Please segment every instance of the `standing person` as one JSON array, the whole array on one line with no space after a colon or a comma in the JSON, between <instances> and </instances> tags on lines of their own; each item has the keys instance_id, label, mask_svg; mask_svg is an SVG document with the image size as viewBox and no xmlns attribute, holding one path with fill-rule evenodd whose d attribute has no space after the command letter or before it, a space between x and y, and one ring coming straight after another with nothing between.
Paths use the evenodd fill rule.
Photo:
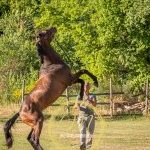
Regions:
<instances>
[{"instance_id":1,"label":"standing person","mask_svg":"<svg viewBox=\"0 0 150 150\"><path fill-rule=\"evenodd\" d=\"M87 81L84 85L84 92L83 99L81 99L78 95L74 108L79 110L78 124L80 131L80 150L85 150L90 149L90 148L92 144L92 139L94 131L95 125L95 117L93 107L96 107L96 96L91 93L90 92L90 85ZM88 134L87 132L88 130Z\"/></svg>"}]
</instances>

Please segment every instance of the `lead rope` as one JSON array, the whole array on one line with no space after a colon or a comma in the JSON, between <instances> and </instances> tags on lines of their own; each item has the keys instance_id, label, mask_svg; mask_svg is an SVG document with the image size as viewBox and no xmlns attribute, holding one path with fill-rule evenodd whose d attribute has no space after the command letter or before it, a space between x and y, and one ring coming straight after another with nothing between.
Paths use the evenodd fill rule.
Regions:
<instances>
[{"instance_id":1,"label":"lead rope","mask_svg":"<svg viewBox=\"0 0 150 150\"><path fill-rule=\"evenodd\" d=\"M97 115L98 116L98 120L101 120L103 124L102 126L105 128L105 122L100 112L99 114L98 111L96 107L94 107L92 108ZM61 49L69 61L72 62L70 58L64 49L56 39L55 40L56 42L58 47ZM74 113L74 117L72 125L70 127L71 129L76 120L76 116ZM92 116L88 125L88 130L89 128L89 127L94 116ZM65 116L66 115L63 115L60 121L61 122ZM71 67L70 66L70 68L71 68ZM102 135L102 134L101 133L101 135ZM100 137L99 138L100 140Z\"/></svg>"},{"instance_id":2,"label":"lead rope","mask_svg":"<svg viewBox=\"0 0 150 150\"><path fill-rule=\"evenodd\" d=\"M84 102L80 102L80 103L85 105L86 107L88 104L88 107L89 107L94 110L94 111L97 116L99 121L101 121L101 125L102 129L101 127L102 132L101 132L100 136L96 137L98 138L98 143L102 143L101 137L102 139L102 137L105 133L106 125L105 121L102 116L100 112L98 110L98 108L97 108L92 105L89 106L90 105L85 101ZM89 115L91 116L90 120L88 124L88 128L87 126L88 130L89 130L90 125L94 116L93 115Z\"/></svg>"},{"instance_id":3,"label":"lead rope","mask_svg":"<svg viewBox=\"0 0 150 150\"><path fill-rule=\"evenodd\" d=\"M68 64L71 69L73 68L70 66L73 66L72 60L70 58L68 54L65 50L63 46L62 48L62 45L55 39L57 45L65 55L67 59L71 64L71 65ZM75 70L74 70L75 72L77 71Z\"/></svg>"},{"instance_id":4,"label":"lead rope","mask_svg":"<svg viewBox=\"0 0 150 150\"><path fill-rule=\"evenodd\" d=\"M72 65L72 61L68 55L68 54L64 49L60 43L56 40L56 37L55 40L57 45L60 49L65 55L68 61L71 62L71 66L70 65L68 66L72 69L71 67ZM66 114L63 114L63 115L59 121L60 124L64 118ZM73 124L75 122L76 116L74 114ZM75 70L75 72L76 72L76 71Z\"/></svg>"},{"instance_id":5,"label":"lead rope","mask_svg":"<svg viewBox=\"0 0 150 150\"><path fill-rule=\"evenodd\" d=\"M92 107L92 108L97 116L99 121L101 121L101 128L102 126L101 131L102 131L100 135L101 136L96 137L98 138L98 143L100 144L101 143L102 145L102 140L101 140L103 136L105 133L106 125L105 121L102 116L100 112L97 110L99 109L93 106ZM94 116L92 114L92 116L88 125L88 131L92 120Z\"/></svg>"}]
</instances>

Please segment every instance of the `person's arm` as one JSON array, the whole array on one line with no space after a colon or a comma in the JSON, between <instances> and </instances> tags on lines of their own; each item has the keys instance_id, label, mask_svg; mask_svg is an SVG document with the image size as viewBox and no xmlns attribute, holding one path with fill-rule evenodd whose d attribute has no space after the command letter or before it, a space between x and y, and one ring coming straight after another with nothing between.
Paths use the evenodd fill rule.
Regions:
<instances>
[{"instance_id":1,"label":"person's arm","mask_svg":"<svg viewBox=\"0 0 150 150\"><path fill-rule=\"evenodd\" d=\"M92 95L92 100L91 98L90 102L94 107L96 107L97 103L96 96L94 95Z\"/></svg>"}]
</instances>

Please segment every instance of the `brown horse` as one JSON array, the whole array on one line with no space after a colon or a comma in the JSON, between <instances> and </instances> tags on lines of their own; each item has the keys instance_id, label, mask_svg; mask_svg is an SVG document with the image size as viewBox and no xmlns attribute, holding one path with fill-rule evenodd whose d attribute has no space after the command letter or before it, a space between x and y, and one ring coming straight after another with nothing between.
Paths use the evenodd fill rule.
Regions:
<instances>
[{"instance_id":1,"label":"brown horse","mask_svg":"<svg viewBox=\"0 0 150 150\"><path fill-rule=\"evenodd\" d=\"M41 62L42 64L40 70L39 78L35 86L31 92L26 96L19 112L15 114L12 118L8 120L4 126L4 130L6 141L8 148L12 147L13 142L12 135L10 131L11 127L14 123L16 119L20 116L21 120L26 124L30 126L31 128L32 129L27 138L30 143L35 150L42 150L42 147L40 146L39 139L41 132L44 118L42 112L45 108L51 105L64 91L67 87L68 86L77 83L81 83L81 87L80 96L82 100L83 94L84 81L78 77L82 76L80 75L86 74L90 76L93 80L96 86L98 86L97 78L86 70L81 70L75 74L72 74L70 69L63 61L59 56L54 50L50 44L50 43L54 37L54 35L56 32L56 28L50 28L50 29L39 33L37 37L37 39L36 43L38 52L41 58Z\"/></svg>"}]
</instances>

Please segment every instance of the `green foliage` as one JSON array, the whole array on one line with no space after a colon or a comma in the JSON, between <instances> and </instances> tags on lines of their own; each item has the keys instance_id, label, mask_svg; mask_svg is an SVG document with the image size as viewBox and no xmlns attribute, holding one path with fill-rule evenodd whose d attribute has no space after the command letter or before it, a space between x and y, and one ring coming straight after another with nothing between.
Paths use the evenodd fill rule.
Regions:
<instances>
[{"instance_id":1,"label":"green foliage","mask_svg":"<svg viewBox=\"0 0 150 150\"><path fill-rule=\"evenodd\" d=\"M122 83L127 87L128 91L135 94L142 90L146 78L149 78L150 64L150 4L149 0L92 0L94 1L86 0L73 0L67 1L63 0L57 1L59 0L16 0L4 1L2 0L0 4L0 31L4 31L4 34L0 36L0 67L1 81L0 87L5 91L9 89L19 89L22 78L26 78L30 88L36 79L39 66L39 61L36 54L35 45L33 41L33 37L36 31L45 29L53 26L57 27L58 32L55 39L52 43L55 49L74 72L83 68L87 69L97 76L103 83L105 85L111 76L115 83L122 84ZM14 84L15 82L20 83L19 85ZM10 80L7 84L8 78ZM84 78L89 80L88 78L84 77Z\"/></svg>"},{"instance_id":2,"label":"green foliage","mask_svg":"<svg viewBox=\"0 0 150 150\"><path fill-rule=\"evenodd\" d=\"M103 1L101 8L101 15L102 17L100 21L100 25L103 29L102 31L100 28L99 33L101 34L102 52L101 50L102 56L102 62L105 67L104 73L108 74L112 74L113 76L118 77L123 79L125 83L130 83L129 89L133 87L133 92L136 84L136 88L140 89L146 78L149 78L149 66L150 62L149 61L150 47L149 43L150 35L149 27L150 28L149 20L150 12L150 5L149 1L138 1L134 0L134 1L125 0L119 1L116 0L112 1ZM105 28L102 27L105 26Z\"/></svg>"},{"instance_id":3,"label":"green foliage","mask_svg":"<svg viewBox=\"0 0 150 150\"><path fill-rule=\"evenodd\" d=\"M21 88L22 80L30 75L31 77L29 78L35 79L34 73L35 71L34 70L38 68L38 61L36 56L35 46L33 45L32 38L34 32L33 27L32 13L31 13L30 9L25 10L13 9L11 13L9 14L4 14L2 19L0 21L0 25L4 34L0 36L0 46L1 44L0 53L0 74L1 86L4 87L0 92L1 93L5 93L11 95L5 99L8 101L11 97L11 101L14 97L10 94L15 95L12 93ZM34 72L30 73L32 69Z\"/></svg>"}]
</instances>

